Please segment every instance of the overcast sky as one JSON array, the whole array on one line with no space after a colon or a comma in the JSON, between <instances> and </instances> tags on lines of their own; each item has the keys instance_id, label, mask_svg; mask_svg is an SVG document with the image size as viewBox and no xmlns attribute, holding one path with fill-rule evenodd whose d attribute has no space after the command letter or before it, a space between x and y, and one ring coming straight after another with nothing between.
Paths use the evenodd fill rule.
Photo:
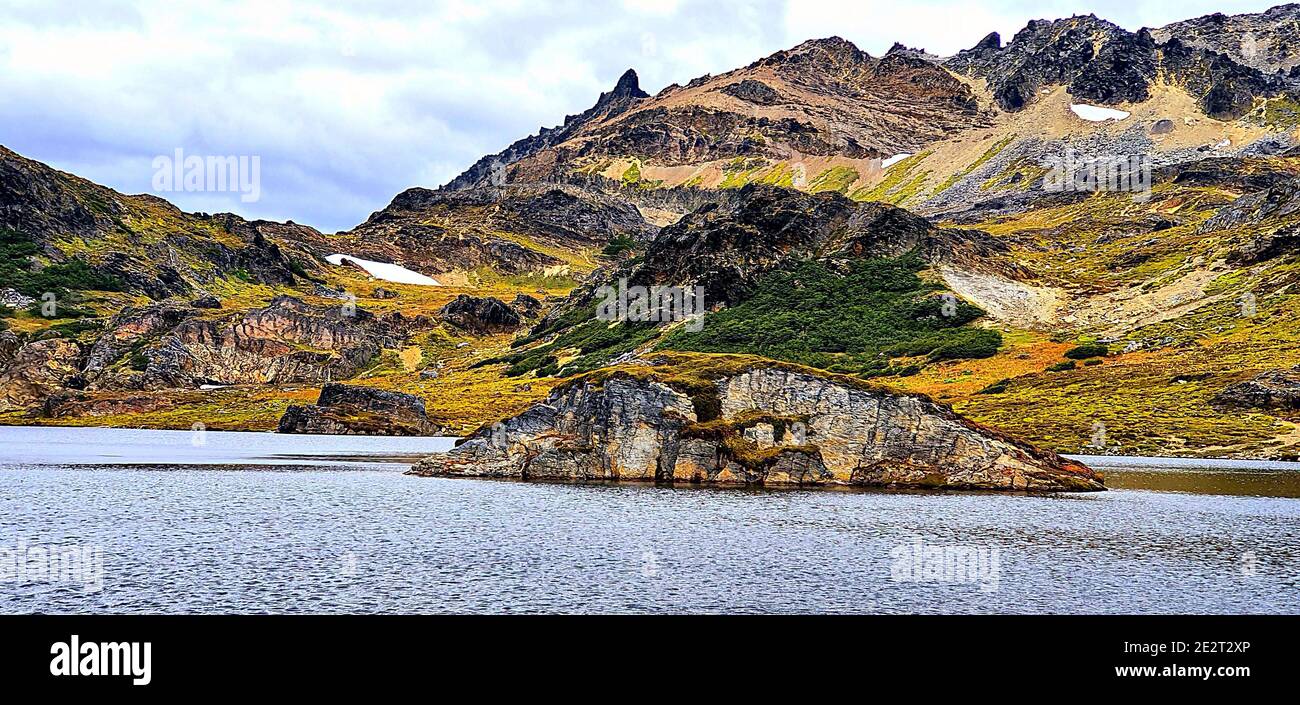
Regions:
<instances>
[{"instance_id":1,"label":"overcast sky","mask_svg":"<svg viewBox=\"0 0 1300 705\"><path fill-rule=\"evenodd\" d=\"M153 192L154 158L182 149L186 155L257 155L261 163L261 199L247 204L235 193L160 193L185 209L302 222L329 231L351 228L410 186L437 187L482 156L586 108L629 67L637 69L647 93L703 74L724 72L806 39L838 35L879 56L895 41L945 55L973 45L992 30L1008 39L1029 20L1092 12L1132 30L1213 12L1257 12L1275 3L1232 0L1123 1L897 0L394 0L305 2L266 0L0 0L0 143L22 154L128 193Z\"/></svg>"}]
</instances>

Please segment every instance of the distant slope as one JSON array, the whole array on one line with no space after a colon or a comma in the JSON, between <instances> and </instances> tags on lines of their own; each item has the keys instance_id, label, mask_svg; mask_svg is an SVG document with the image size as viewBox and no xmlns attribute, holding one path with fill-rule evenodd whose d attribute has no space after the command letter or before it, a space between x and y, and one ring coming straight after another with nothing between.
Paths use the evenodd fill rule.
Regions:
<instances>
[{"instance_id":1,"label":"distant slope","mask_svg":"<svg viewBox=\"0 0 1300 705\"><path fill-rule=\"evenodd\" d=\"M292 284L297 276L319 265L304 243L320 240L321 234L302 225L245 220L233 214L187 214L165 200L149 195L125 195L76 176L58 171L0 146L0 229L7 230L9 240L32 243L36 250L22 261L6 263L25 272L48 266L81 262L100 277L115 281L120 288L157 299L199 291L218 280L232 278L263 284Z\"/></svg>"}]
</instances>

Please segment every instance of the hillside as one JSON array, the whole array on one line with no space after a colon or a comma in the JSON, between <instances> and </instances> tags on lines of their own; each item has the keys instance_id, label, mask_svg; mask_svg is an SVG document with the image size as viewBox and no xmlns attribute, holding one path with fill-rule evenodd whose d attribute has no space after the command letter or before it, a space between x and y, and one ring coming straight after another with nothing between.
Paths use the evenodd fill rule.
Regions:
<instances>
[{"instance_id":1,"label":"hillside","mask_svg":"<svg viewBox=\"0 0 1300 705\"><path fill-rule=\"evenodd\" d=\"M287 405L310 402L323 382L340 379L418 395L433 422L456 434L520 411L566 380L663 354L758 356L928 395L970 417L1054 451L1279 458L1300 454L1300 323L1295 291L1300 264L1300 115L1292 43L1296 5L1252 15L1206 17L1134 32L1092 16L1033 22L1006 42L996 34L950 58L897 46L877 59L839 38L809 41L719 76L705 76L648 96L630 71L589 109L483 159L441 189L410 188L356 227L338 234L223 215L187 214L153 196L126 196L5 151L0 153L1 290L13 289L0 336L0 422L271 429ZM634 286L701 288L705 306L692 321L610 320L599 312L607 291ZM1063 158L1136 160L1150 175L1121 189L1056 188ZM66 305L66 318L41 316L36 298L52 289ZM370 273L388 265L438 284L396 283Z\"/></svg>"}]
</instances>

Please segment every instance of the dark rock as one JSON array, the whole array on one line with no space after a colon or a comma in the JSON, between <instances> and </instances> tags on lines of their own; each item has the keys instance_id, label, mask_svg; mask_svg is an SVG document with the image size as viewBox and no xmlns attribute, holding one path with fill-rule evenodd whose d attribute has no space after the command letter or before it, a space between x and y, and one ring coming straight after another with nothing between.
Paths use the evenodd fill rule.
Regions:
<instances>
[{"instance_id":1,"label":"dark rock","mask_svg":"<svg viewBox=\"0 0 1300 705\"><path fill-rule=\"evenodd\" d=\"M1199 101L1205 113L1219 120L1238 119L1251 109L1256 98L1274 96L1295 85L1290 79L1258 70L1215 51L1183 44L1176 35L1160 34L1165 43L1159 43L1147 29L1131 32L1090 15L1052 21L1032 21L1005 46L998 48L987 38L974 48L960 52L945 63L951 69L987 80L998 105L1006 111L1017 111L1036 101L1042 88L1063 84L1078 101L1105 104L1146 101L1157 78L1184 88Z\"/></svg>"},{"instance_id":2,"label":"dark rock","mask_svg":"<svg viewBox=\"0 0 1300 705\"><path fill-rule=\"evenodd\" d=\"M490 297L482 298L461 294L456 299L439 310L438 315L445 321L459 328L478 335L512 332L519 329L525 322L518 312L498 299Z\"/></svg>"},{"instance_id":3,"label":"dark rock","mask_svg":"<svg viewBox=\"0 0 1300 705\"><path fill-rule=\"evenodd\" d=\"M542 302L535 297L524 294L518 294L515 299L511 302L510 306L514 309L522 316L529 319L537 317L541 313L543 306Z\"/></svg>"},{"instance_id":4,"label":"dark rock","mask_svg":"<svg viewBox=\"0 0 1300 705\"><path fill-rule=\"evenodd\" d=\"M1228 55L1236 62L1267 72L1288 70L1294 73L1300 64L1300 4L1287 4L1273 7L1260 13L1242 14L1229 16L1219 13L1173 23L1152 31L1158 41L1165 42L1175 38L1188 45Z\"/></svg>"},{"instance_id":5,"label":"dark rock","mask_svg":"<svg viewBox=\"0 0 1300 705\"><path fill-rule=\"evenodd\" d=\"M393 299L398 298L399 294L395 291L382 287L376 287L372 292L372 297L380 299Z\"/></svg>"},{"instance_id":6,"label":"dark rock","mask_svg":"<svg viewBox=\"0 0 1300 705\"><path fill-rule=\"evenodd\" d=\"M1261 374L1252 379L1229 386L1212 399L1212 405L1222 408L1274 410L1291 410L1300 409L1300 366L1289 369L1272 370Z\"/></svg>"},{"instance_id":7,"label":"dark rock","mask_svg":"<svg viewBox=\"0 0 1300 705\"><path fill-rule=\"evenodd\" d=\"M282 433L345 435L383 435L406 436L437 435L445 431L428 420L423 400L413 395L354 385L328 384L323 387L316 405L290 406L279 422L278 431Z\"/></svg>"},{"instance_id":8,"label":"dark rock","mask_svg":"<svg viewBox=\"0 0 1300 705\"><path fill-rule=\"evenodd\" d=\"M728 85L720 89L721 92L741 100L760 105L772 105L780 103L783 99L779 93L763 82L752 79L747 79Z\"/></svg>"},{"instance_id":9,"label":"dark rock","mask_svg":"<svg viewBox=\"0 0 1300 705\"><path fill-rule=\"evenodd\" d=\"M1230 263L1236 265L1250 265L1283 255L1300 251L1300 227L1288 226L1251 237L1230 251L1227 258Z\"/></svg>"},{"instance_id":10,"label":"dark rock","mask_svg":"<svg viewBox=\"0 0 1300 705\"><path fill-rule=\"evenodd\" d=\"M216 296L208 295L204 295L192 301L191 306L195 308L206 309L218 309L222 308L222 303Z\"/></svg>"},{"instance_id":11,"label":"dark rock","mask_svg":"<svg viewBox=\"0 0 1300 705\"><path fill-rule=\"evenodd\" d=\"M1167 119L1161 119L1152 124L1151 131L1152 134L1168 134L1173 132L1176 126L1173 120Z\"/></svg>"}]
</instances>

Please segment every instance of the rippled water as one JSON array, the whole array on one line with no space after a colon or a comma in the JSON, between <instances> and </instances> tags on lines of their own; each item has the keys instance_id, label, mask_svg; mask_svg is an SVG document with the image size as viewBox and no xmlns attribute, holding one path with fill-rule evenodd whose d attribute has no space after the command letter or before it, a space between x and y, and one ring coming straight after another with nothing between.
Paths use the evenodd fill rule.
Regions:
<instances>
[{"instance_id":1,"label":"rippled water","mask_svg":"<svg viewBox=\"0 0 1300 705\"><path fill-rule=\"evenodd\" d=\"M764 491L544 484L415 478L401 475L403 454L447 446L444 439L363 439L208 433L212 463L200 465L203 449L175 450L178 438L153 432L85 431L71 444L66 430L0 428L0 556L19 545L100 547L103 559L102 590L71 581L0 579L0 612L874 612L1300 613L1300 500L1286 494L1296 481L1284 471L1263 485L1224 480L1235 470L1194 473L1181 486L1056 496L815 491ZM997 558L996 571L911 581L891 570L919 544L923 550L969 548ZM1111 473L1112 486L1143 487L1142 473L1168 477L1182 472L1147 470ZM113 466L148 455L147 467Z\"/></svg>"}]
</instances>

